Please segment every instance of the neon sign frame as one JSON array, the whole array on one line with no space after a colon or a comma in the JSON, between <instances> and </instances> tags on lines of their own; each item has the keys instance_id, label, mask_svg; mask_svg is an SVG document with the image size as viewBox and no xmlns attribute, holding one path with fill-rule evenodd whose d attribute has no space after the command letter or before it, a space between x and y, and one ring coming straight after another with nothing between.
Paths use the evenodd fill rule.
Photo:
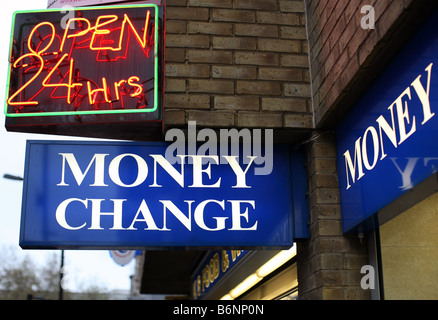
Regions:
<instances>
[{"instance_id":1,"label":"neon sign frame","mask_svg":"<svg viewBox=\"0 0 438 320\"><path fill-rule=\"evenodd\" d=\"M75 8L75 12L114 9L148 8L145 26L143 33L143 39L141 39L128 16L124 14L117 50L111 47L101 47L93 48L96 35L104 35L110 33L104 26L118 20L118 17L113 15L111 20L99 23L101 19L109 18L109 15L102 15L97 18L95 26L91 27L90 21L84 18L74 18L78 20L87 21L88 27L85 31L69 34L68 30L72 19L68 20L59 52L46 52L50 47L56 34L54 27L50 22L41 22L34 27L29 35L28 46L30 53L21 55L13 63L14 47L14 33L11 37L10 50L11 61L9 65L6 93L7 100L5 105L4 112L7 118L72 116L91 115L143 114L156 112L160 105L160 91L161 87L159 81L159 68L160 64L158 51L160 42L159 35L159 6L152 4L143 4L141 5L129 6L123 5L119 6L91 7ZM136 74L127 79L122 79L114 84L117 100L111 100L107 99L108 88L105 77L102 77L103 88L91 90L90 81L87 81L87 85L73 82L72 77L74 61L70 54L64 53L41 83L43 87L31 100L46 88L66 86L68 89L67 104L71 104L71 89L78 87L88 89L88 103L95 106L97 94L102 91L107 103L111 103L111 109L78 110L33 112L18 112L14 106L18 105L25 106L38 106L39 102L35 101L26 101L12 102L13 98L17 97L25 88L39 76L44 67L44 61L42 56L53 54L62 55L66 38L79 37L93 30L93 34L88 48L99 52L104 50L117 51L122 50L121 43L124 36L125 25L134 34L134 38L139 44L143 44L143 51L146 44L146 37L151 10L154 10L152 25L153 25L153 100L151 108L126 108L112 109L112 102L119 101L119 87L127 83L131 86L138 88L129 96L134 97L140 95L139 89L140 85L133 82L141 80ZM11 79L14 68L27 67L23 62L21 66L16 65L27 57L39 58L41 64L39 71L35 75L16 91L11 94ZM52 28L52 35L48 45L43 45L44 49L32 49L30 42L35 31L37 32L38 27L45 24ZM70 66L68 80L68 84L63 83L67 74L62 79L60 83L55 84L49 83L50 78L67 56L68 54L70 58ZM14 27L17 14L60 12L59 8L50 10L26 11L18 11L14 13L12 26ZM127 53L129 41L129 31L128 36ZM91 98L94 93L94 102ZM41 40L40 45L45 41Z\"/></svg>"}]
</instances>

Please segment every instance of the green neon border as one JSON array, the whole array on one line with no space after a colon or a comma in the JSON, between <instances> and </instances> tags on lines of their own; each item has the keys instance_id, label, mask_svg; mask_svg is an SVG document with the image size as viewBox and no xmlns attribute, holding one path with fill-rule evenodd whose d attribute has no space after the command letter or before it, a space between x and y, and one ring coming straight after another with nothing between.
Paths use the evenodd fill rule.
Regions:
<instances>
[{"instance_id":1,"label":"green neon border","mask_svg":"<svg viewBox=\"0 0 438 320\"><path fill-rule=\"evenodd\" d=\"M9 60L9 63L6 90L6 99L4 113L6 117L31 117L54 116L81 115L112 114L123 114L146 113L155 112L158 108L158 50L158 46L159 36L158 32L159 24L159 7L155 4L145 4L141 5L131 5L107 6L81 7L71 8L74 10L95 10L112 9L135 8L153 7L155 10L155 22L154 65L154 107L150 109L120 109L116 110L88 111L70 111L48 112L43 113L39 112L34 112L19 114L21 113L8 113L7 109L8 109L7 99L9 98L9 93L11 70L11 64ZM55 9L37 10L27 10L14 12L12 22L12 29L14 30L16 14L24 13L43 12L60 12L59 8ZM10 60L13 46L13 31L11 33L9 56Z\"/></svg>"}]
</instances>

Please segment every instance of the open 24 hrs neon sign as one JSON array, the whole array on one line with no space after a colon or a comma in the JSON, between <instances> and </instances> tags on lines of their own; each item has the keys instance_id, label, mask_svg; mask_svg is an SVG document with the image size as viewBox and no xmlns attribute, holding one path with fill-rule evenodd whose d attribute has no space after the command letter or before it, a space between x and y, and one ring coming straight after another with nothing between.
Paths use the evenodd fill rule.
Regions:
<instances>
[{"instance_id":1,"label":"open 24 hrs neon sign","mask_svg":"<svg viewBox=\"0 0 438 320\"><path fill-rule=\"evenodd\" d=\"M77 115L94 114L154 112L158 106L158 6L148 5L83 8L76 8L74 17L65 22L62 18L66 15L57 10L22 12L15 12L11 44L9 82L5 112L6 116L13 117Z\"/></svg>"}]
</instances>

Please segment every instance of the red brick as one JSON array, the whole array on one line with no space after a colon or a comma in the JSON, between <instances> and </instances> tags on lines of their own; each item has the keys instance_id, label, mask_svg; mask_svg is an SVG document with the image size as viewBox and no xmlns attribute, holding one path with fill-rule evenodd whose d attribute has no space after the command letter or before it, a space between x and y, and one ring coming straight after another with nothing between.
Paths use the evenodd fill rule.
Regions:
<instances>
[{"instance_id":1,"label":"red brick","mask_svg":"<svg viewBox=\"0 0 438 320\"><path fill-rule=\"evenodd\" d=\"M404 5L402 1L392 1L384 12L381 17L377 18L376 27L381 35L385 35L404 10Z\"/></svg>"}]
</instances>

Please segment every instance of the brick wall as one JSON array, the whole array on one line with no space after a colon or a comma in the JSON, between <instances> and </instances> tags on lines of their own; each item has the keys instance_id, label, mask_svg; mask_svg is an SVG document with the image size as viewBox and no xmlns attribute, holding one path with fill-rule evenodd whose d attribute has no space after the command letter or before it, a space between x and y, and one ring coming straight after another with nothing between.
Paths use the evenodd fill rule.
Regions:
<instances>
[{"instance_id":1,"label":"brick wall","mask_svg":"<svg viewBox=\"0 0 438 320\"><path fill-rule=\"evenodd\" d=\"M367 244L356 235L348 236L342 234L339 192L336 167L335 139L332 132L323 130L336 125L336 120L345 112L397 50L397 46L406 40L411 22L418 22L426 9L425 4L436 2L428 0L298 0L294 1L268 0L167 0L165 126L184 126L190 120L196 120L199 127L252 127L300 130L318 128L312 133L319 138L305 144L308 160L309 196L311 238L298 244L298 275L300 299L370 299L370 292L360 288L360 268L368 263ZM363 15L359 12L363 5L373 5L375 9L375 29L365 30L359 25ZM309 36L308 43L306 37L306 22Z\"/></svg>"},{"instance_id":2,"label":"brick wall","mask_svg":"<svg viewBox=\"0 0 438 320\"><path fill-rule=\"evenodd\" d=\"M298 244L298 278L300 299L370 299L370 292L360 288L361 273L359 268L368 263L367 245L365 239L360 240L357 235L342 235L339 190L336 167L336 155L334 134L331 130L354 103L409 37L433 5L437 5L437 1L417 0L304 0L307 14L307 30L309 37L309 52L315 125L314 137L319 137L306 144L308 163L310 219L311 238ZM362 17L361 8L365 5L373 5L375 12L375 29L362 29L361 24Z\"/></svg>"},{"instance_id":3,"label":"brick wall","mask_svg":"<svg viewBox=\"0 0 438 320\"><path fill-rule=\"evenodd\" d=\"M360 270L362 266L368 264L367 245L365 240L360 240L357 235L347 236L342 234L339 192L336 165L336 153L333 133L325 131L318 132L314 131L314 137L319 137L306 144L308 163L310 225L311 237L308 241L299 242L297 247L299 296L303 300L356 300L370 299L370 290L363 290L360 286L361 275Z\"/></svg>"},{"instance_id":4,"label":"brick wall","mask_svg":"<svg viewBox=\"0 0 438 320\"><path fill-rule=\"evenodd\" d=\"M308 22L309 44L310 59L316 126L321 127L328 124L345 111L372 79L372 72L378 73L396 51L401 42L407 39L407 35L428 11L427 7L437 1L414 0L305 0ZM360 12L363 5L372 5L375 10L375 29L362 29L360 20L365 16Z\"/></svg>"},{"instance_id":5,"label":"brick wall","mask_svg":"<svg viewBox=\"0 0 438 320\"><path fill-rule=\"evenodd\" d=\"M197 126L218 127L300 128L313 128L311 109L307 44L303 1L251 0L167 0L166 38L165 59L165 127L182 126L191 120L197 121Z\"/></svg>"}]
</instances>

